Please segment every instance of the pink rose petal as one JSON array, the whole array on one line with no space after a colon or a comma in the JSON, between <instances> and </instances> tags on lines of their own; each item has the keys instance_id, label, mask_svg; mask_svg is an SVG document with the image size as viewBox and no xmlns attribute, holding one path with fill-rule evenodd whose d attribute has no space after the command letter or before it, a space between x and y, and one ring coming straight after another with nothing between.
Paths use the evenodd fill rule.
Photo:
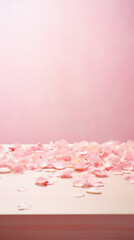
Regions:
<instances>
[{"instance_id":1,"label":"pink rose petal","mask_svg":"<svg viewBox=\"0 0 134 240\"><path fill-rule=\"evenodd\" d=\"M53 164L52 164L54 168L59 169L57 170L61 170L65 168L66 166L64 160L62 160L58 161L53 162Z\"/></svg>"},{"instance_id":2,"label":"pink rose petal","mask_svg":"<svg viewBox=\"0 0 134 240\"><path fill-rule=\"evenodd\" d=\"M23 210L27 210L31 208L31 205L30 205L26 203L23 203L18 205L18 210L23 211Z\"/></svg>"},{"instance_id":3,"label":"pink rose petal","mask_svg":"<svg viewBox=\"0 0 134 240\"><path fill-rule=\"evenodd\" d=\"M121 164L121 168L124 170L130 170L128 171L133 170L133 164L130 162L125 162Z\"/></svg>"},{"instance_id":4,"label":"pink rose petal","mask_svg":"<svg viewBox=\"0 0 134 240\"><path fill-rule=\"evenodd\" d=\"M9 173L12 171L10 168L6 167L1 167L0 170L0 174Z\"/></svg>"},{"instance_id":5,"label":"pink rose petal","mask_svg":"<svg viewBox=\"0 0 134 240\"><path fill-rule=\"evenodd\" d=\"M125 179L128 183L134 184L134 175L129 175L131 176L126 176Z\"/></svg>"},{"instance_id":6,"label":"pink rose petal","mask_svg":"<svg viewBox=\"0 0 134 240\"><path fill-rule=\"evenodd\" d=\"M82 175L79 176L79 179L78 179L73 182L73 186L76 187L100 187L104 186L103 182L101 181L95 181L92 179L91 178L87 172L86 174Z\"/></svg>"},{"instance_id":7,"label":"pink rose petal","mask_svg":"<svg viewBox=\"0 0 134 240\"><path fill-rule=\"evenodd\" d=\"M113 167L110 172L115 175L122 175L123 173L122 169L121 168L117 166L118 167Z\"/></svg>"},{"instance_id":8,"label":"pink rose petal","mask_svg":"<svg viewBox=\"0 0 134 240\"><path fill-rule=\"evenodd\" d=\"M49 181L47 181L49 180L43 177L39 177L38 179L37 177L35 184L38 185L43 186L47 186Z\"/></svg>"},{"instance_id":9,"label":"pink rose petal","mask_svg":"<svg viewBox=\"0 0 134 240\"><path fill-rule=\"evenodd\" d=\"M4 147L0 145L0 152L4 151Z\"/></svg>"},{"instance_id":10,"label":"pink rose petal","mask_svg":"<svg viewBox=\"0 0 134 240\"><path fill-rule=\"evenodd\" d=\"M81 198L85 196L85 194L83 193L74 193L71 195L75 198Z\"/></svg>"},{"instance_id":11,"label":"pink rose petal","mask_svg":"<svg viewBox=\"0 0 134 240\"><path fill-rule=\"evenodd\" d=\"M92 186L95 187L103 187L104 185L102 181L97 181L93 183Z\"/></svg>"},{"instance_id":12,"label":"pink rose petal","mask_svg":"<svg viewBox=\"0 0 134 240\"><path fill-rule=\"evenodd\" d=\"M53 185L56 181L56 179L55 178L51 178L51 176L47 178L43 177L41 177L37 178L35 184L41 186Z\"/></svg>"},{"instance_id":13,"label":"pink rose petal","mask_svg":"<svg viewBox=\"0 0 134 240\"><path fill-rule=\"evenodd\" d=\"M53 178L49 178L48 181L47 185L51 185L55 184L56 180L54 177Z\"/></svg>"},{"instance_id":14,"label":"pink rose petal","mask_svg":"<svg viewBox=\"0 0 134 240\"><path fill-rule=\"evenodd\" d=\"M94 170L93 173L98 177L108 177L107 173L104 171Z\"/></svg>"},{"instance_id":15,"label":"pink rose petal","mask_svg":"<svg viewBox=\"0 0 134 240\"><path fill-rule=\"evenodd\" d=\"M89 167L85 164L80 162L77 162L73 164L74 169L77 170L81 170L82 171L87 169Z\"/></svg>"},{"instance_id":16,"label":"pink rose petal","mask_svg":"<svg viewBox=\"0 0 134 240\"><path fill-rule=\"evenodd\" d=\"M119 159L121 158L113 153L111 153L106 159L105 157L105 161L111 163L112 165L116 165L120 164L121 159Z\"/></svg>"},{"instance_id":17,"label":"pink rose petal","mask_svg":"<svg viewBox=\"0 0 134 240\"><path fill-rule=\"evenodd\" d=\"M19 192L22 192L28 190L24 187L21 187L17 188L18 193Z\"/></svg>"},{"instance_id":18,"label":"pink rose petal","mask_svg":"<svg viewBox=\"0 0 134 240\"><path fill-rule=\"evenodd\" d=\"M95 187L91 187L85 191L88 193L91 194L101 194L102 192L100 188Z\"/></svg>"},{"instance_id":19,"label":"pink rose petal","mask_svg":"<svg viewBox=\"0 0 134 240\"><path fill-rule=\"evenodd\" d=\"M73 183L73 186L76 187L85 187L86 185L86 180L84 179L77 179L79 180L75 180Z\"/></svg>"},{"instance_id":20,"label":"pink rose petal","mask_svg":"<svg viewBox=\"0 0 134 240\"><path fill-rule=\"evenodd\" d=\"M69 169L70 170L66 170L59 175L61 178L72 178L72 173L73 171Z\"/></svg>"},{"instance_id":21,"label":"pink rose petal","mask_svg":"<svg viewBox=\"0 0 134 240\"><path fill-rule=\"evenodd\" d=\"M19 174L24 172L25 170L25 168L23 164L16 164L16 166L15 164L13 168L14 172L14 173L18 173Z\"/></svg>"},{"instance_id":22,"label":"pink rose petal","mask_svg":"<svg viewBox=\"0 0 134 240\"><path fill-rule=\"evenodd\" d=\"M10 150L13 151L15 150L15 147L9 147Z\"/></svg>"},{"instance_id":23,"label":"pink rose petal","mask_svg":"<svg viewBox=\"0 0 134 240\"><path fill-rule=\"evenodd\" d=\"M39 166L42 168L47 168L48 164L48 160L45 159L43 162L41 162Z\"/></svg>"}]
</instances>

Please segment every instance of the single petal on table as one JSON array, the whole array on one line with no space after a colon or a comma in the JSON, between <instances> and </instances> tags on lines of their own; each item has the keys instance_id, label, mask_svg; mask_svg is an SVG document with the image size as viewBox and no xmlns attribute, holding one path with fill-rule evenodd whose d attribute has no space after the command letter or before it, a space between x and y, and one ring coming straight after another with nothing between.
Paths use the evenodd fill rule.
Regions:
<instances>
[{"instance_id":1,"label":"single petal on table","mask_svg":"<svg viewBox=\"0 0 134 240\"><path fill-rule=\"evenodd\" d=\"M95 187L91 187L85 191L88 193L91 194L101 194L102 192L100 188Z\"/></svg>"},{"instance_id":2,"label":"single petal on table","mask_svg":"<svg viewBox=\"0 0 134 240\"><path fill-rule=\"evenodd\" d=\"M129 183L134 184L134 175L129 175L131 176L126 176L124 179Z\"/></svg>"},{"instance_id":3,"label":"single petal on table","mask_svg":"<svg viewBox=\"0 0 134 240\"><path fill-rule=\"evenodd\" d=\"M65 166L65 161L63 160L58 160L60 161L56 161L52 163L53 167L59 170L64 169L65 169L66 165Z\"/></svg>"},{"instance_id":4,"label":"single petal on table","mask_svg":"<svg viewBox=\"0 0 134 240\"><path fill-rule=\"evenodd\" d=\"M110 170L110 174L111 173L115 175L122 175L123 173L122 169L121 168L117 166L118 167L114 167Z\"/></svg>"},{"instance_id":5,"label":"single petal on table","mask_svg":"<svg viewBox=\"0 0 134 240\"><path fill-rule=\"evenodd\" d=\"M88 181L88 182L87 186L92 187L103 187L104 185L105 184L101 181Z\"/></svg>"},{"instance_id":6,"label":"single petal on table","mask_svg":"<svg viewBox=\"0 0 134 240\"><path fill-rule=\"evenodd\" d=\"M25 170L25 168L23 164L18 164L14 165L13 169L14 173L23 173Z\"/></svg>"},{"instance_id":7,"label":"single petal on table","mask_svg":"<svg viewBox=\"0 0 134 240\"><path fill-rule=\"evenodd\" d=\"M73 171L69 169L70 170L66 170L59 175L59 177L64 178L72 178L72 175Z\"/></svg>"},{"instance_id":8,"label":"single petal on table","mask_svg":"<svg viewBox=\"0 0 134 240\"><path fill-rule=\"evenodd\" d=\"M38 179L37 177L35 184L41 186L45 186L54 184L56 182L55 178L48 177L48 178L43 177L39 177Z\"/></svg>"},{"instance_id":9,"label":"single petal on table","mask_svg":"<svg viewBox=\"0 0 134 240\"><path fill-rule=\"evenodd\" d=\"M23 203L18 205L18 210L23 211L23 210L27 210L31 208L31 205L30 205L26 203Z\"/></svg>"},{"instance_id":10,"label":"single petal on table","mask_svg":"<svg viewBox=\"0 0 134 240\"><path fill-rule=\"evenodd\" d=\"M121 168L124 170L128 170L129 171L133 170L133 164L130 162L125 162L121 164Z\"/></svg>"},{"instance_id":11,"label":"single petal on table","mask_svg":"<svg viewBox=\"0 0 134 240\"><path fill-rule=\"evenodd\" d=\"M9 173L12 171L10 168L6 167L1 167L0 170L0 174Z\"/></svg>"},{"instance_id":12,"label":"single petal on table","mask_svg":"<svg viewBox=\"0 0 134 240\"><path fill-rule=\"evenodd\" d=\"M85 187L86 185L86 179L77 179L79 180L75 180L73 183L73 186L76 187Z\"/></svg>"},{"instance_id":13,"label":"single petal on table","mask_svg":"<svg viewBox=\"0 0 134 240\"><path fill-rule=\"evenodd\" d=\"M17 188L18 193L19 192L22 192L28 190L24 187L21 187Z\"/></svg>"},{"instance_id":14,"label":"single petal on table","mask_svg":"<svg viewBox=\"0 0 134 240\"><path fill-rule=\"evenodd\" d=\"M39 177L38 179L37 177L35 184L38 185L43 186L47 186L48 184L48 179L47 179L43 177Z\"/></svg>"},{"instance_id":15,"label":"single petal on table","mask_svg":"<svg viewBox=\"0 0 134 240\"><path fill-rule=\"evenodd\" d=\"M74 193L71 195L75 198L81 198L85 196L85 193Z\"/></svg>"},{"instance_id":16,"label":"single petal on table","mask_svg":"<svg viewBox=\"0 0 134 240\"><path fill-rule=\"evenodd\" d=\"M93 173L98 177L108 177L108 174L104 171L94 170Z\"/></svg>"}]
</instances>

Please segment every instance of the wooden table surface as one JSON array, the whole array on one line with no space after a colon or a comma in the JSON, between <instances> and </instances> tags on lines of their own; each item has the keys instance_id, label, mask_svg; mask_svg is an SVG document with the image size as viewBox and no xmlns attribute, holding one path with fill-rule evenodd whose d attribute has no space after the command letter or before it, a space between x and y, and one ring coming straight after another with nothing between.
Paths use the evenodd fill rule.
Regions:
<instances>
[{"instance_id":1,"label":"wooden table surface","mask_svg":"<svg viewBox=\"0 0 134 240\"><path fill-rule=\"evenodd\" d=\"M30 236L26 239L38 239L34 236L37 236L41 239L91 239L91 240L98 239L104 239L108 240L117 239L128 239L126 240L134 239L134 184L127 183L122 175L110 175L109 177L101 179L104 183L104 187L102 189L102 194L98 195L86 193L84 197L80 198L75 198L71 195L74 193L84 193L86 189L74 187L72 185L73 179L64 179L58 178L58 181L53 185L45 186L43 187L35 185L35 178L46 173L31 171L27 170L24 174L16 174L12 173L8 174L0 174L0 235L2 240L6 239L25 239L22 237ZM22 211L19 211L17 206L24 203L31 205L30 209ZM21 187L24 187L28 190L21 192L16 190ZM74 173L73 177L76 177L78 173ZM9 238L11 234L14 238Z\"/></svg>"},{"instance_id":2,"label":"wooden table surface","mask_svg":"<svg viewBox=\"0 0 134 240\"><path fill-rule=\"evenodd\" d=\"M74 193L85 193L86 189L75 187L73 187L72 183L79 173L73 173L73 178L67 179L61 178L57 178L57 182L53 185L45 186L39 186L35 185L36 177L41 176L45 176L50 173L41 172L37 172L28 170L23 174L16 174L12 173L6 174L0 174L0 214L134 214L134 184L127 183L124 179L124 175L110 175L109 177L98 179L104 182L104 187L102 187L102 194L98 195L86 193L85 197L79 198L75 198L71 195ZM31 204L31 208L29 210L21 211L18 210L17 206L23 203ZM22 192L18 192L17 189L20 187L24 187L28 190Z\"/></svg>"},{"instance_id":3,"label":"wooden table surface","mask_svg":"<svg viewBox=\"0 0 134 240\"><path fill-rule=\"evenodd\" d=\"M78 188L72 186L72 179L63 179L59 178L57 182L53 185L45 186L44 187L35 185L35 177L42 175L42 176L46 174L44 173L29 171L27 171L23 174L16 174L12 173L8 174L1 174L0 185L0 214L134 214L134 185L128 184L123 178L123 176L111 176L107 178L103 179L104 185L102 189L102 194L98 195L86 193L84 197L80 198L75 198L71 195L74 193L85 193L86 189ZM31 208L29 210L21 211L18 210L17 206L23 203L31 204ZM27 190L22 192L18 192L17 189L24 186Z\"/></svg>"}]
</instances>

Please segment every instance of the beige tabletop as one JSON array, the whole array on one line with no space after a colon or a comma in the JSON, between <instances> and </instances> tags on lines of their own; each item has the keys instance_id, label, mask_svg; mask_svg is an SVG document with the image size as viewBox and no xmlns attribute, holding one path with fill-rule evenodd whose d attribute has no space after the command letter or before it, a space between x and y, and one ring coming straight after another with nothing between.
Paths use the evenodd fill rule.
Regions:
<instances>
[{"instance_id":1,"label":"beige tabletop","mask_svg":"<svg viewBox=\"0 0 134 240\"><path fill-rule=\"evenodd\" d=\"M16 174L12 173L6 174L0 174L0 214L134 214L134 184L130 184L125 181L124 178L125 175L110 175L108 178L98 179L104 182L104 187L102 187L102 194L95 195L86 193L86 189L75 187L73 187L72 183L74 179L79 173L74 173L72 178L69 179L57 178L57 182L53 185L45 186L39 186L35 185L35 179L40 176L44 176L49 173L42 172L44 173L27 170L24 174ZM18 210L18 205L25 204L31 205L29 209L22 211ZM71 195L75 193L85 193L85 197L79 198L75 198ZM16 190L21 187L27 188L25 191L19 192Z\"/></svg>"}]
</instances>

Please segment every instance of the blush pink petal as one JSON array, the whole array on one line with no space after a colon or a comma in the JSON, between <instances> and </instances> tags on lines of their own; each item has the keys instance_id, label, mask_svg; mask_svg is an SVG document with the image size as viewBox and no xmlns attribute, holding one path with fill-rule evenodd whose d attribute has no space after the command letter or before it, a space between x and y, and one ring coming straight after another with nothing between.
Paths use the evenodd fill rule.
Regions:
<instances>
[{"instance_id":1,"label":"blush pink petal","mask_svg":"<svg viewBox=\"0 0 134 240\"><path fill-rule=\"evenodd\" d=\"M66 170L59 175L61 178L72 178L72 175L73 171L71 170Z\"/></svg>"},{"instance_id":2,"label":"blush pink petal","mask_svg":"<svg viewBox=\"0 0 134 240\"><path fill-rule=\"evenodd\" d=\"M45 160L38 165L42 168L47 168L48 164L48 160L45 159Z\"/></svg>"},{"instance_id":3,"label":"blush pink petal","mask_svg":"<svg viewBox=\"0 0 134 240\"><path fill-rule=\"evenodd\" d=\"M31 208L31 205L30 205L26 203L23 203L18 205L18 210L23 211L23 210L27 210Z\"/></svg>"},{"instance_id":4,"label":"blush pink petal","mask_svg":"<svg viewBox=\"0 0 134 240\"><path fill-rule=\"evenodd\" d=\"M85 194L83 193L74 193L71 195L75 198L81 198L85 196Z\"/></svg>"},{"instance_id":5,"label":"blush pink petal","mask_svg":"<svg viewBox=\"0 0 134 240\"><path fill-rule=\"evenodd\" d=\"M98 177L107 177L109 175L104 171L94 170L93 173Z\"/></svg>"},{"instance_id":6,"label":"blush pink petal","mask_svg":"<svg viewBox=\"0 0 134 240\"><path fill-rule=\"evenodd\" d=\"M96 181L95 183L94 181L93 187L103 187L104 185L105 184L101 181Z\"/></svg>"},{"instance_id":7,"label":"blush pink petal","mask_svg":"<svg viewBox=\"0 0 134 240\"><path fill-rule=\"evenodd\" d=\"M65 169L66 165L65 166L65 161L63 160L59 160L61 161L56 161L52 163L53 167L59 170L64 169Z\"/></svg>"},{"instance_id":8,"label":"blush pink petal","mask_svg":"<svg viewBox=\"0 0 134 240\"><path fill-rule=\"evenodd\" d=\"M60 156L62 157L57 157L57 160L63 160L67 162L70 162L71 160L71 156Z\"/></svg>"},{"instance_id":9,"label":"blush pink petal","mask_svg":"<svg viewBox=\"0 0 134 240\"><path fill-rule=\"evenodd\" d=\"M55 178L51 178L51 176L47 178L43 177L41 177L37 178L35 184L41 186L45 186L54 184L56 182Z\"/></svg>"},{"instance_id":10,"label":"blush pink petal","mask_svg":"<svg viewBox=\"0 0 134 240\"><path fill-rule=\"evenodd\" d=\"M0 152L4 151L4 147L0 145Z\"/></svg>"},{"instance_id":11,"label":"blush pink petal","mask_svg":"<svg viewBox=\"0 0 134 240\"><path fill-rule=\"evenodd\" d=\"M13 169L14 173L23 173L25 170L25 168L23 164L18 164L14 165Z\"/></svg>"},{"instance_id":12,"label":"blush pink petal","mask_svg":"<svg viewBox=\"0 0 134 240\"><path fill-rule=\"evenodd\" d=\"M13 151L15 150L15 147L9 147L10 150Z\"/></svg>"},{"instance_id":13,"label":"blush pink petal","mask_svg":"<svg viewBox=\"0 0 134 240\"><path fill-rule=\"evenodd\" d=\"M131 176L126 176L125 179L128 183L134 184L134 175L129 175Z\"/></svg>"},{"instance_id":14,"label":"blush pink petal","mask_svg":"<svg viewBox=\"0 0 134 240\"><path fill-rule=\"evenodd\" d=\"M84 163L78 162L77 162L73 164L73 168L76 170L81 170L82 171L87 169L88 167L89 166Z\"/></svg>"},{"instance_id":15,"label":"blush pink petal","mask_svg":"<svg viewBox=\"0 0 134 240\"><path fill-rule=\"evenodd\" d=\"M12 171L10 168L6 167L1 167L0 170L0 174L9 173Z\"/></svg>"},{"instance_id":16,"label":"blush pink petal","mask_svg":"<svg viewBox=\"0 0 134 240\"><path fill-rule=\"evenodd\" d=\"M24 187L21 187L17 188L18 193L19 192L22 192L28 190Z\"/></svg>"},{"instance_id":17,"label":"blush pink petal","mask_svg":"<svg viewBox=\"0 0 134 240\"><path fill-rule=\"evenodd\" d=\"M102 190L98 187L91 187L85 191L87 192L85 193L94 194L101 194L102 192Z\"/></svg>"},{"instance_id":18,"label":"blush pink petal","mask_svg":"<svg viewBox=\"0 0 134 240\"><path fill-rule=\"evenodd\" d=\"M56 180L53 176L52 178L48 178L48 182L47 185L51 185L55 184Z\"/></svg>"},{"instance_id":19,"label":"blush pink petal","mask_svg":"<svg viewBox=\"0 0 134 240\"><path fill-rule=\"evenodd\" d=\"M73 186L76 187L85 187L86 185L86 181L87 183L86 179L77 179L79 180L75 180L73 183Z\"/></svg>"},{"instance_id":20,"label":"blush pink petal","mask_svg":"<svg viewBox=\"0 0 134 240\"><path fill-rule=\"evenodd\" d=\"M112 153L106 158L105 157L105 162L108 162L112 164L113 165L119 165L121 160L120 157Z\"/></svg>"},{"instance_id":21,"label":"blush pink petal","mask_svg":"<svg viewBox=\"0 0 134 240\"><path fill-rule=\"evenodd\" d=\"M48 179L47 179L43 177L39 177L38 179L37 177L35 184L38 185L43 186L47 186L48 184Z\"/></svg>"},{"instance_id":22,"label":"blush pink petal","mask_svg":"<svg viewBox=\"0 0 134 240\"><path fill-rule=\"evenodd\" d=\"M133 164L130 162L125 162L121 164L121 168L124 170L130 170L128 171L133 170Z\"/></svg>"},{"instance_id":23,"label":"blush pink petal","mask_svg":"<svg viewBox=\"0 0 134 240\"><path fill-rule=\"evenodd\" d=\"M122 175L123 173L122 169L121 168L117 166L118 167L113 167L110 172L113 174L118 175Z\"/></svg>"}]
</instances>

